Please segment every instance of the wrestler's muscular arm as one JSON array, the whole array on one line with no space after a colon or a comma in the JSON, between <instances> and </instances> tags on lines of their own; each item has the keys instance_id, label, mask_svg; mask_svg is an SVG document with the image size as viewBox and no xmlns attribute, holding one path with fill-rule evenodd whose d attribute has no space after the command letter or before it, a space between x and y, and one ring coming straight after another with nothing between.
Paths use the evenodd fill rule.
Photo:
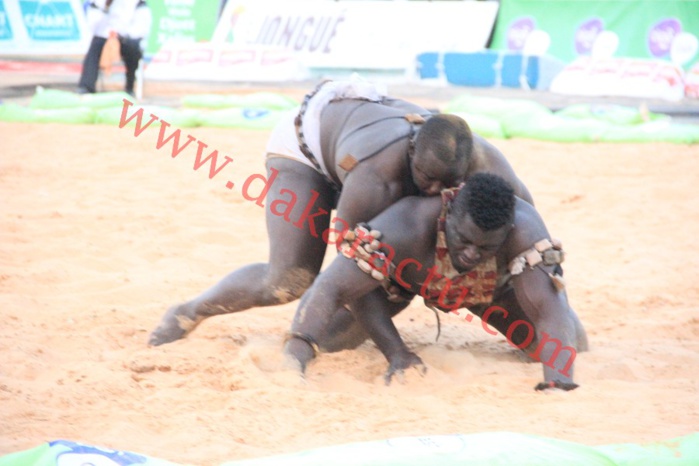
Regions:
<instances>
[{"instance_id":1,"label":"wrestler's muscular arm","mask_svg":"<svg viewBox=\"0 0 699 466\"><path fill-rule=\"evenodd\" d=\"M380 284L369 275L361 271L353 260L347 258L342 255L338 255L323 273L317 276L311 287L303 295L296 312L291 327L291 335L298 338L287 339L284 349L284 353L292 358L299 365L299 369L304 372L309 361L316 356L315 351L325 349L325 342L334 340L334 336L329 333L336 313L343 305L377 288ZM319 345L315 349L312 345Z\"/></svg>"},{"instance_id":2,"label":"wrestler's muscular arm","mask_svg":"<svg viewBox=\"0 0 699 466\"><path fill-rule=\"evenodd\" d=\"M422 361L406 347L391 318L409 303L390 303L383 291L378 289L380 283L358 268L354 261L339 254L326 270L317 277L313 285L303 296L292 325L292 331L309 337L323 348L323 342L334 337L327 332L334 310L345 304L351 303L354 316L383 353L389 363L389 368L386 374L386 381L390 382L391 377L410 367L424 368ZM424 280L433 252L428 245L434 244L434 222L415 222L415 218L436 217L440 207L439 198L410 198L402 201L370 222L371 226L384 231L383 248L389 255L394 251L393 264L400 264L406 257L411 259L410 266L402 268L402 278L408 283L420 283ZM302 340L290 339L284 350L299 362L302 370L314 355L308 344ZM425 209L422 216L414 216L416 209ZM415 286L413 292L418 293L419 287Z\"/></svg>"},{"instance_id":3,"label":"wrestler's muscular arm","mask_svg":"<svg viewBox=\"0 0 699 466\"><path fill-rule=\"evenodd\" d=\"M354 227L357 223L369 221L409 193L410 187L406 185L406 179L410 179L407 165L404 161L400 160L402 151L408 149L401 147L407 145L403 140L373 157L358 164L345 178L341 195L337 207L337 218L344 220L350 228Z\"/></svg>"},{"instance_id":4,"label":"wrestler's muscular arm","mask_svg":"<svg viewBox=\"0 0 699 466\"><path fill-rule=\"evenodd\" d=\"M344 177L342 189L337 205L334 221L336 231L342 231L354 227L361 222L367 222L410 192L406 180L410 180L407 158L408 141L402 139L382 150L377 154L359 163ZM339 255L328 269L318 276L311 287L303 297L294 319L291 331L309 335L315 341L325 339L332 340L333 336L326 334L336 312L342 312L341 307L364 295L378 286L378 282L359 270L353 262ZM295 338L287 342L285 352L297 360L302 370L314 356L313 352L306 343ZM336 142L338 134L330 134L326 141L326 160L333 160L340 153L352 153L340 143L336 146L327 142ZM374 312L390 316L390 310L378 308Z\"/></svg>"},{"instance_id":5,"label":"wrestler's muscular arm","mask_svg":"<svg viewBox=\"0 0 699 466\"><path fill-rule=\"evenodd\" d=\"M408 195L418 194L412 182L408 155L410 126L402 115L415 111L428 112L422 108L403 101L392 99L383 104L349 100L329 104L323 111L321 121L321 146L325 163L331 173L341 181L342 189L337 208L337 218L344 220L349 227L373 218L398 200ZM354 157L360 160L353 167L342 170L342 161Z\"/></svg>"},{"instance_id":6,"label":"wrestler's muscular arm","mask_svg":"<svg viewBox=\"0 0 699 466\"><path fill-rule=\"evenodd\" d=\"M522 181L517 176L509 162L503 154L493 145L481 137L474 134L474 157L468 172L468 177L479 172L489 172L500 176L510 183L518 197L534 205L533 199L529 191Z\"/></svg>"},{"instance_id":7,"label":"wrestler's muscular arm","mask_svg":"<svg viewBox=\"0 0 699 466\"><path fill-rule=\"evenodd\" d=\"M326 351L326 342L333 342L336 336L329 329L333 327L333 309L337 309L346 303L351 304L352 312L361 326L377 345L388 361L389 367L386 373L386 383L390 383L392 376L410 367L416 367L424 373L425 367L421 359L406 347L391 318L405 308L410 302L395 303L387 301L387 296L383 290L379 289L380 283L368 274L360 270L354 260L338 255L327 269L317 278L312 286L303 296L292 323L291 334L297 338L288 339L284 349L285 353L293 358L303 373L309 361L315 357L314 350L309 342L317 344L319 350Z\"/></svg>"},{"instance_id":8,"label":"wrestler's muscular arm","mask_svg":"<svg viewBox=\"0 0 699 466\"><path fill-rule=\"evenodd\" d=\"M299 337L287 341L284 351L298 362L300 369L304 372L308 362L315 357L314 350L309 343L314 343L318 345L320 350L325 350L326 344L335 338L330 329L334 327L333 322L336 312L343 312L342 307L355 301L379 287L380 283L369 275L359 269L354 260L339 254L321 275L317 276L312 285L302 297L291 327L291 334ZM387 316L390 323L390 312L386 309L372 306L372 311L383 317Z\"/></svg>"},{"instance_id":9,"label":"wrestler's muscular arm","mask_svg":"<svg viewBox=\"0 0 699 466\"><path fill-rule=\"evenodd\" d=\"M585 351L587 347L581 347L578 342L585 341L584 334L579 337L574 311L570 306L564 291L557 291L547 273L553 272L553 265L542 269L527 267L523 273L514 277L512 281L517 303L534 325L538 342L535 348L530 348L530 355L533 359L542 361L545 383L560 382L564 384L573 384L573 367L577 351ZM507 243L506 252L508 258L514 257L542 238L550 238L543 221L533 207L518 199L516 213L516 227Z\"/></svg>"},{"instance_id":10,"label":"wrestler's muscular arm","mask_svg":"<svg viewBox=\"0 0 699 466\"><path fill-rule=\"evenodd\" d=\"M370 226L385 233L383 239L385 253L392 255L391 260L396 269L393 276L405 289L417 295L420 291L420 285L427 280L428 271L433 264L436 235L436 222L428 219L436 219L441 209L441 198L436 196L428 198L411 197L402 200L370 222ZM397 303L388 302L384 290L378 290L367 294L352 303L353 314L390 364L384 377L386 384L390 383L394 374L401 378L405 369L414 367L423 375L426 371L426 367L420 358L406 346L392 320L395 315L407 306L409 302Z\"/></svg>"},{"instance_id":11,"label":"wrestler's muscular arm","mask_svg":"<svg viewBox=\"0 0 699 466\"><path fill-rule=\"evenodd\" d=\"M556 292L549 277L539 270L526 270L520 275L514 278L513 285L517 299L526 315L531 317L536 332L538 343L529 353L530 357L542 363L544 375L544 384L540 384L540 388L553 387L563 388L567 390L577 387L573 381L575 359L578 351L585 349L576 347L576 326L574 320L573 310L569 306L564 292Z\"/></svg>"}]
</instances>

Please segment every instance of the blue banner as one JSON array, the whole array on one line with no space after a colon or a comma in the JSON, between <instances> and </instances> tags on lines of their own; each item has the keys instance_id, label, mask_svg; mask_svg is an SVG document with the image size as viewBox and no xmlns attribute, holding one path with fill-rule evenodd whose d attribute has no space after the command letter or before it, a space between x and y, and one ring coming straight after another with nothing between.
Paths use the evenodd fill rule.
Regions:
<instances>
[{"instance_id":1,"label":"blue banner","mask_svg":"<svg viewBox=\"0 0 699 466\"><path fill-rule=\"evenodd\" d=\"M80 31L78 25L78 21L76 17L70 1L67 0L63 1L55 0L51 1L41 0L20 0L20 8L23 22L30 40L43 41L75 41L80 40Z\"/></svg>"},{"instance_id":2,"label":"blue banner","mask_svg":"<svg viewBox=\"0 0 699 466\"><path fill-rule=\"evenodd\" d=\"M12 40L13 36L12 30L7 12L5 7L4 0L0 0L0 40Z\"/></svg>"}]
</instances>

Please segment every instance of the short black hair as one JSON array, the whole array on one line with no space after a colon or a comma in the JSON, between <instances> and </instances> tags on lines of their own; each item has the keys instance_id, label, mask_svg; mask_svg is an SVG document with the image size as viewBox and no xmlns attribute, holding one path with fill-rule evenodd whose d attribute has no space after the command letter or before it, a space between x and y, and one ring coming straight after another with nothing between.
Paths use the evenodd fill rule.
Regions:
<instances>
[{"instance_id":1,"label":"short black hair","mask_svg":"<svg viewBox=\"0 0 699 466\"><path fill-rule=\"evenodd\" d=\"M441 160L450 165L470 163L473 146L473 135L466 121L456 115L444 114L438 114L429 118L422 126L415 140L415 149L417 153L423 153L430 151Z\"/></svg>"},{"instance_id":2,"label":"short black hair","mask_svg":"<svg viewBox=\"0 0 699 466\"><path fill-rule=\"evenodd\" d=\"M452 202L452 214L457 215L468 214L476 225L483 231L490 231L500 228L513 220L515 200L514 190L506 180L499 176L489 173L477 173L467 179L464 185Z\"/></svg>"}]
</instances>

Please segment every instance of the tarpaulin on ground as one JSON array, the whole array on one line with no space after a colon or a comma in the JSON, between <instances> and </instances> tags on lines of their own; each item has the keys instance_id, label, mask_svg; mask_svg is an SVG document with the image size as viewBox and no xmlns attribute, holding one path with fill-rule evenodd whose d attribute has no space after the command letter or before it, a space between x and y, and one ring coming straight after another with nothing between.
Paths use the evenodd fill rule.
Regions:
<instances>
[{"instance_id":1,"label":"tarpaulin on ground","mask_svg":"<svg viewBox=\"0 0 699 466\"><path fill-rule=\"evenodd\" d=\"M328 464L354 466L421 466L425 464L439 464L443 466L560 466L644 466L648 465L687 466L699 464L699 433L664 441L645 444L614 444L595 447L546 437L508 432L484 432L484 433L404 437L376 441L351 443L314 449L283 455L226 462L220 466L324 466ZM65 440L55 440L28 450L0 457L0 466L68 466L90 464L97 466L175 466L175 463L141 454L92 446Z\"/></svg>"}]
</instances>

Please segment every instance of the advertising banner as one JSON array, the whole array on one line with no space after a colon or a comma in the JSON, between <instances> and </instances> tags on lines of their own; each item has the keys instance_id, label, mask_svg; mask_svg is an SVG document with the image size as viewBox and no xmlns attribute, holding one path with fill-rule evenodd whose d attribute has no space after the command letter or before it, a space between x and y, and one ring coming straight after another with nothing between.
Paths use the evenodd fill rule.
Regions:
<instances>
[{"instance_id":1,"label":"advertising banner","mask_svg":"<svg viewBox=\"0 0 699 466\"><path fill-rule=\"evenodd\" d=\"M12 40L14 36L13 31L5 5L5 0L0 0L0 44L5 44L9 42L1 42L4 41L8 41Z\"/></svg>"},{"instance_id":2,"label":"advertising banner","mask_svg":"<svg viewBox=\"0 0 699 466\"><path fill-rule=\"evenodd\" d=\"M85 24L85 17L80 0L0 0L0 55L59 55L84 54L88 47L90 36Z\"/></svg>"},{"instance_id":3,"label":"advertising banner","mask_svg":"<svg viewBox=\"0 0 699 466\"><path fill-rule=\"evenodd\" d=\"M276 48L267 48L259 46L246 48L233 46L228 44L194 43L165 44L153 57L145 72L146 79L234 82L239 81L256 81L265 82L301 80L307 78L306 70L300 65L290 52Z\"/></svg>"},{"instance_id":4,"label":"advertising banner","mask_svg":"<svg viewBox=\"0 0 699 466\"><path fill-rule=\"evenodd\" d=\"M551 38L547 53L568 63L582 56L619 57L668 60L686 69L699 58L699 1L691 0L501 0L500 12L491 48L500 50L521 51L534 31L546 34Z\"/></svg>"},{"instance_id":5,"label":"advertising banner","mask_svg":"<svg viewBox=\"0 0 699 466\"><path fill-rule=\"evenodd\" d=\"M147 0L154 18L151 33L146 48L147 53L154 54L164 45L170 42L185 43L189 44L211 40L214 31L216 27L221 6L221 0Z\"/></svg>"},{"instance_id":6,"label":"advertising banner","mask_svg":"<svg viewBox=\"0 0 699 466\"><path fill-rule=\"evenodd\" d=\"M336 2L313 0L291 2L287 1L228 0L213 37L213 42L246 48L259 46L281 48L294 54L301 63L310 68L403 69L414 66L418 54L427 51L474 51L484 49L493 28L498 9L498 1L430 2L390 2L368 1Z\"/></svg>"}]
</instances>

